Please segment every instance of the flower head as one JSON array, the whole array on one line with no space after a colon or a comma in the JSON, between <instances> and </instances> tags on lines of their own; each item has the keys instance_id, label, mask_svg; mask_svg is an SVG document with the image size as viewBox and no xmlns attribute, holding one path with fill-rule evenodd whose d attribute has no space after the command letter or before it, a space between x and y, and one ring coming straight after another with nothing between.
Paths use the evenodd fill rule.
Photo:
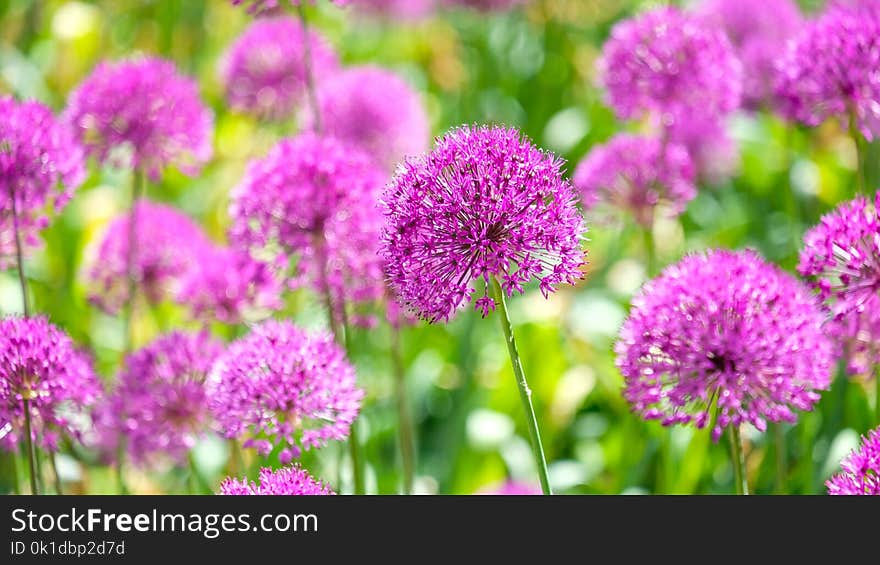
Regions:
<instances>
[{"instance_id":1,"label":"flower head","mask_svg":"<svg viewBox=\"0 0 880 565\"><path fill-rule=\"evenodd\" d=\"M337 56L323 37L311 30L304 36L301 24L292 18L256 19L233 44L224 57L221 72L228 103L235 110L253 114L260 118L280 120L290 116L305 96L307 85L307 70L304 55L307 41L310 51L312 72L320 81L335 72L338 66Z\"/></svg>"},{"instance_id":2,"label":"flower head","mask_svg":"<svg viewBox=\"0 0 880 565\"><path fill-rule=\"evenodd\" d=\"M10 316L0 319L0 446L9 451L15 450L23 437L25 422L23 400L28 400L31 417L32 437L37 445L54 451L61 436L65 434L78 438L83 430L83 417L88 406L93 403L100 392L100 386L92 367L91 360L83 351L79 350L65 333L42 317L25 317Z\"/></svg>"},{"instance_id":3,"label":"flower head","mask_svg":"<svg viewBox=\"0 0 880 565\"><path fill-rule=\"evenodd\" d=\"M742 63L743 71L743 106L756 111L762 104L773 103L775 82L778 71L775 62L784 50L788 40L796 34L803 24L803 18L797 5L793 0L706 0L699 5L698 14L703 20L723 30L733 45Z\"/></svg>"},{"instance_id":4,"label":"flower head","mask_svg":"<svg viewBox=\"0 0 880 565\"><path fill-rule=\"evenodd\" d=\"M867 2L859 4L836 3L827 8L821 16L807 25L789 45L780 62L780 72L776 88L782 112L789 118L814 126L831 117L839 117L845 120L855 119L862 134L869 140L880 133L880 73L875 72L880 65L880 9L871 8Z\"/></svg>"},{"instance_id":5,"label":"flower head","mask_svg":"<svg viewBox=\"0 0 880 565\"><path fill-rule=\"evenodd\" d=\"M306 133L278 144L267 157L250 163L243 180L233 191L230 208L232 223L229 237L232 244L255 253L273 251L297 260L296 273L290 283L295 286L307 284L322 294L329 293L335 304L377 301L383 294L383 276L378 251L381 213L378 207L378 194L388 175L364 152L335 138Z\"/></svg>"},{"instance_id":6,"label":"flower head","mask_svg":"<svg viewBox=\"0 0 880 565\"><path fill-rule=\"evenodd\" d=\"M678 144L686 149L693 163L697 178L711 183L718 183L733 174L738 164L738 145L729 135L723 118L702 113L692 113L687 115L676 116L661 126L669 142Z\"/></svg>"},{"instance_id":7,"label":"flower head","mask_svg":"<svg viewBox=\"0 0 880 565\"><path fill-rule=\"evenodd\" d=\"M846 456L841 463L841 472L831 477L826 483L829 495L880 495L880 428L875 428L862 437L862 444Z\"/></svg>"},{"instance_id":8,"label":"flower head","mask_svg":"<svg viewBox=\"0 0 880 565\"><path fill-rule=\"evenodd\" d=\"M578 211L573 187L562 177L562 163L556 156L533 147L516 129L483 126L457 128L438 140L431 153L402 165L382 196L387 215L382 237L382 251L392 289L406 307L428 321L450 320L460 306L470 301L474 292L470 282L478 280L484 295L475 302L485 316L496 305L488 296L491 278L496 277L507 294L522 293L525 284L536 278L545 297L560 284L573 284L583 276L580 269L586 260L581 244L586 229Z\"/></svg>"},{"instance_id":9,"label":"flower head","mask_svg":"<svg viewBox=\"0 0 880 565\"><path fill-rule=\"evenodd\" d=\"M38 102L32 101L18 103L12 97L0 96L0 207L0 270L12 263L15 250L15 224L13 220L13 210L23 244L34 247L39 244L37 233L48 225L50 216L59 212L65 206L84 179L85 173L82 150L74 141L70 132L64 125L57 122L50 109Z\"/></svg>"},{"instance_id":10,"label":"flower head","mask_svg":"<svg viewBox=\"0 0 880 565\"><path fill-rule=\"evenodd\" d=\"M684 147L670 143L664 144L656 138L624 134L619 134L603 145L595 146L574 171L574 185L581 193L581 199L585 207L591 207L600 201L631 213L640 224L649 226L653 223L655 207L662 202L667 205L672 213L677 215L683 212L688 202L696 196L696 188L694 184L694 167L688 154Z\"/></svg>"},{"instance_id":11,"label":"flower head","mask_svg":"<svg viewBox=\"0 0 880 565\"><path fill-rule=\"evenodd\" d=\"M199 99L197 86L194 81L178 74L173 62L153 57L146 57L100 64L69 97L65 118L87 151L105 163L122 164L147 173L153 179L158 178L166 167L174 165L186 174L195 175L212 155L213 116Z\"/></svg>"},{"instance_id":12,"label":"flower head","mask_svg":"<svg viewBox=\"0 0 880 565\"><path fill-rule=\"evenodd\" d=\"M142 291L151 303L159 303L163 298L175 296L181 278L192 268L201 250L210 244L200 227L185 215L170 206L142 200L134 208L136 234L139 243L134 254L133 270L138 290ZM108 313L116 313L128 300L128 280L129 238L131 214L125 214L111 222L87 268L86 274L90 300Z\"/></svg>"},{"instance_id":13,"label":"flower head","mask_svg":"<svg viewBox=\"0 0 880 565\"><path fill-rule=\"evenodd\" d=\"M305 470L297 465L292 465L275 470L265 467L260 470L258 483L244 479L228 478L224 480L220 487L220 495L331 495L335 494L330 488L317 481Z\"/></svg>"},{"instance_id":14,"label":"flower head","mask_svg":"<svg viewBox=\"0 0 880 565\"><path fill-rule=\"evenodd\" d=\"M328 134L365 150L390 171L405 157L421 154L427 149L430 135L428 119L418 94L400 78L390 71L374 66L364 66L346 69L320 84L318 95L322 125ZM311 112L305 112L303 117L307 128L312 127L313 118Z\"/></svg>"},{"instance_id":15,"label":"flower head","mask_svg":"<svg viewBox=\"0 0 880 565\"><path fill-rule=\"evenodd\" d=\"M649 11L615 25L599 59L598 68L610 104L621 119L638 118L645 114L659 114L664 118L696 112L723 115L735 110L740 103L742 68L728 40L721 31L704 25L695 17L673 7L664 7Z\"/></svg>"},{"instance_id":16,"label":"flower head","mask_svg":"<svg viewBox=\"0 0 880 565\"><path fill-rule=\"evenodd\" d=\"M816 298L800 282L750 251L738 252L715 250L689 256L668 268L657 278L648 282L633 301L632 312L622 327L616 347L617 363L626 381L624 396L643 418L661 420L664 425L693 422L700 429L711 422L713 439L717 439L726 427L750 423L763 432L767 421L796 421L795 410L810 410L819 398L818 390L828 389L833 359L832 348L822 329L824 318Z\"/></svg>"},{"instance_id":17,"label":"flower head","mask_svg":"<svg viewBox=\"0 0 880 565\"><path fill-rule=\"evenodd\" d=\"M130 460L142 465L164 458L169 458L178 464L186 462L187 454L199 438L209 430L211 419L205 387L205 381L213 363L223 350L223 344L205 332L190 334L175 331L157 339L145 347L127 356L114 390L95 412L97 443L107 453L114 453L121 439Z\"/></svg>"},{"instance_id":18,"label":"flower head","mask_svg":"<svg viewBox=\"0 0 880 565\"><path fill-rule=\"evenodd\" d=\"M255 326L250 334L232 343L216 363L210 382L211 407L225 436L231 438L245 438L244 446L256 448L260 454L267 455L275 447L281 447L280 458L285 465L304 450L325 445L328 441L345 439L360 409L363 391L356 386L354 369L345 358L342 350L328 334L311 335L288 322L270 320Z\"/></svg>"},{"instance_id":19,"label":"flower head","mask_svg":"<svg viewBox=\"0 0 880 565\"><path fill-rule=\"evenodd\" d=\"M190 307L193 316L206 322L215 320L229 324L238 324L281 307L282 284L278 272L280 267L254 259L247 251L215 246L201 246L196 255L194 264L181 279L177 296L177 301Z\"/></svg>"}]
</instances>

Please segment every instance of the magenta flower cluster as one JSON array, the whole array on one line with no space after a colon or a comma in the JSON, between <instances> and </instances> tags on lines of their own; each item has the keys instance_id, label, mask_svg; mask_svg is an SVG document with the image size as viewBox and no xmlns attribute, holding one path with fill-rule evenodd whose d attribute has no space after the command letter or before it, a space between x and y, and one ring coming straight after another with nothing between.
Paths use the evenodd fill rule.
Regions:
<instances>
[{"instance_id":1,"label":"magenta flower cluster","mask_svg":"<svg viewBox=\"0 0 880 565\"><path fill-rule=\"evenodd\" d=\"M861 445L845 457L841 464L841 472L831 477L826 483L829 495L869 495L880 496L880 428L875 428L862 437Z\"/></svg>"},{"instance_id":2,"label":"magenta flower cluster","mask_svg":"<svg viewBox=\"0 0 880 565\"><path fill-rule=\"evenodd\" d=\"M227 478L220 486L220 495L332 495L336 494L328 487L316 480L305 470L297 465L293 465L275 470L265 467L260 470L258 483L245 479Z\"/></svg>"},{"instance_id":3,"label":"magenta flower cluster","mask_svg":"<svg viewBox=\"0 0 880 565\"><path fill-rule=\"evenodd\" d=\"M337 70L338 61L335 53L323 37L316 32L310 30L304 34L302 25L292 17L257 19L247 29L230 47L223 60L221 71L227 102L232 109L269 120L280 120L290 116L305 97L308 82L305 52L308 46L311 59L311 71L320 83Z\"/></svg>"},{"instance_id":4,"label":"magenta flower cluster","mask_svg":"<svg viewBox=\"0 0 880 565\"><path fill-rule=\"evenodd\" d=\"M188 175L195 175L212 156L213 116L200 100L196 82L180 75L172 62L153 57L144 57L99 65L70 95L64 116L87 151L104 163L129 167L144 172L154 179L158 179L164 169L172 164Z\"/></svg>"},{"instance_id":5,"label":"magenta flower cluster","mask_svg":"<svg viewBox=\"0 0 880 565\"><path fill-rule=\"evenodd\" d=\"M157 339L145 347L127 356L112 391L94 413L98 431L96 443L111 459L119 446L124 446L129 460L139 465L146 465L168 459L177 464L186 464L188 452L200 437L209 431L212 421L206 391L206 379L214 361L223 352L223 344L205 332L191 334L175 331Z\"/></svg>"},{"instance_id":6,"label":"magenta flower cluster","mask_svg":"<svg viewBox=\"0 0 880 565\"><path fill-rule=\"evenodd\" d=\"M354 369L346 359L343 350L326 334L309 334L289 322L269 320L253 327L250 334L232 343L217 361L209 383L210 404L225 437L244 439L243 447L254 448L262 455L267 455L275 448L280 448L279 457L284 465L299 456L303 450L324 446L328 441L345 439L360 409L363 391L356 386Z\"/></svg>"},{"instance_id":7,"label":"magenta flower cluster","mask_svg":"<svg viewBox=\"0 0 880 565\"><path fill-rule=\"evenodd\" d=\"M0 446L9 451L15 451L25 436L25 416L23 400L28 401L31 418L31 434L35 444L52 451L56 450L63 435L78 439L87 426L87 410L101 392L100 384L94 372L91 360L86 353L76 347L68 335L42 317L24 317L9 316L0 319Z\"/></svg>"},{"instance_id":8,"label":"magenta flower cluster","mask_svg":"<svg viewBox=\"0 0 880 565\"><path fill-rule=\"evenodd\" d=\"M559 284L575 284L582 276L585 254L581 247L586 228L576 206L575 190L562 175L560 159L535 147L515 129L483 126L457 128L439 139L430 154L406 161L387 188L382 200L388 214L382 235L382 256L386 260L389 282L403 306L430 322L452 319L458 308L470 301L475 291L471 283L479 284L482 295L474 304L485 317L496 305L488 295L492 277L498 279L507 295L524 292L524 285L535 279L546 297Z\"/></svg>"},{"instance_id":9,"label":"magenta flower cluster","mask_svg":"<svg viewBox=\"0 0 880 565\"><path fill-rule=\"evenodd\" d=\"M814 126L829 118L838 117L845 121L853 120L864 137L869 140L880 133L880 73L875 72L880 65L880 10L870 2L850 3L838 2L833 4L817 19L810 22L792 42L779 63L780 71L776 88L782 112L790 118Z\"/></svg>"},{"instance_id":10,"label":"magenta flower cluster","mask_svg":"<svg viewBox=\"0 0 880 565\"><path fill-rule=\"evenodd\" d=\"M600 202L606 203L630 213L640 225L649 227L653 224L655 207L662 203L675 215L681 214L696 195L694 166L686 149L678 144L666 143L653 137L619 134L603 145L594 146L588 155L576 168L573 179L574 185L580 192L584 207L588 209Z\"/></svg>"},{"instance_id":11,"label":"magenta flower cluster","mask_svg":"<svg viewBox=\"0 0 880 565\"><path fill-rule=\"evenodd\" d=\"M322 125L326 133L363 149L387 169L391 170L406 157L418 155L427 149L430 137L430 129L428 119L418 94L405 82L393 72L374 66L362 66L349 68L322 82L318 91L318 95ZM314 127L312 112L303 112L304 128L309 129Z\"/></svg>"},{"instance_id":12,"label":"magenta flower cluster","mask_svg":"<svg viewBox=\"0 0 880 565\"><path fill-rule=\"evenodd\" d=\"M49 108L36 101L18 102L10 97L0 96L0 204L0 270L14 263L16 226L24 247L34 247L39 244L38 233L49 224L50 217L61 212L85 177L82 149L75 143L68 128L56 120Z\"/></svg>"},{"instance_id":13,"label":"magenta flower cluster","mask_svg":"<svg viewBox=\"0 0 880 565\"><path fill-rule=\"evenodd\" d=\"M718 115L730 113L739 106L741 95L742 67L728 39L720 30L706 26L698 18L675 7L663 7L654 9L615 25L598 61L598 68L602 83L607 92L607 100L621 119L636 119L648 114L661 116L663 121L694 112Z\"/></svg>"},{"instance_id":14,"label":"magenta flower cluster","mask_svg":"<svg viewBox=\"0 0 880 565\"><path fill-rule=\"evenodd\" d=\"M803 24L803 18L797 5L793 0L706 0L698 6L698 16L708 23L724 31L733 46L742 64L743 72L742 102L744 107L751 110L757 110L764 106L774 107L774 89L778 71L776 62L786 48L788 40L795 36Z\"/></svg>"},{"instance_id":15,"label":"magenta flower cluster","mask_svg":"<svg viewBox=\"0 0 880 565\"><path fill-rule=\"evenodd\" d=\"M134 252L133 272L138 292L142 292L150 303L156 304L167 298L175 297L182 279L196 264L200 251L210 244L200 227L184 214L167 205L141 200L134 206L135 224L138 244ZM132 214L125 214L111 222L87 267L86 276L90 301L108 313L115 314L129 301L128 274L130 221Z\"/></svg>"},{"instance_id":16,"label":"magenta flower cluster","mask_svg":"<svg viewBox=\"0 0 880 565\"><path fill-rule=\"evenodd\" d=\"M716 250L688 256L645 285L633 300L631 313L622 328L615 349L618 366L625 379L624 397L643 418L660 420L664 425L694 423L699 429L709 425L716 440L726 427L750 423L763 432L767 422L796 421L796 410L810 410L819 399L819 391L829 388L833 356L832 347L823 330L824 315L815 297L806 286L751 251L738 252Z\"/></svg>"},{"instance_id":17,"label":"magenta flower cluster","mask_svg":"<svg viewBox=\"0 0 880 565\"><path fill-rule=\"evenodd\" d=\"M338 309L344 303L376 301L383 293L382 266L377 254L382 217L377 207L378 195L388 175L371 158L359 149L334 138L305 133L277 144L265 158L251 162L242 181L232 192L230 210L232 221L229 237L233 245L257 253L269 252L296 260L296 272L290 282L292 286L309 285L321 294L329 293Z\"/></svg>"}]
</instances>

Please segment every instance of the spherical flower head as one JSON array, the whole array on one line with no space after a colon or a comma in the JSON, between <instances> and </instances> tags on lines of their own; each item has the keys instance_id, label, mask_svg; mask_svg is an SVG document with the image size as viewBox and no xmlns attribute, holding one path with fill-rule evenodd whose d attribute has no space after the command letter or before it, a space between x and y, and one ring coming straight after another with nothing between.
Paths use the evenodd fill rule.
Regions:
<instances>
[{"instance_id":1,"label":"spherical flower head","mask_svg":"<svg viewBox=\"0 0 880 565\"><path fill-rule=\"evenodd\" d=\"M302 25L293 18L282 17L255 20L231 46L224 57L221 67L221 73L227 101L230 107L237 111L252 114L261 119L280 120L289 117L305 97L307 90L307 73L305 54L306 46L310 49L311 67L316 78L322 80L337 70L338 61L335 53L323 37L311 30L304 34Z\"/></svg>"},{"instance_id":2,"label":"spherical flower head","mask_svg":"<svg viewBox=\"0 0 880 565\"><path fill-rule=\"evenodd\" d=\"M328 487L316 480L305 470L296 464L275 470L265 467L261 468L258 482L249 481L246 479L226 478L220 486L220 495L332 495L336 494Z\"/></svg>"},{"instance_id":3,"label":"spherical flower head","mask_svg":"<svg viewBox=\"0 0 880 565\"><path fill-rule=\"evenodd\" d=\"M673 143L664 143L656 138L626 134L619 134L605 144L595 146L574 171L574 186L581 192L581 200L587 209L601 202L631 214L639 224L649 228L653 223L655 208L662 203L674 216L683 213L688 203L696 196L696 187L694 183L694 166L685 148Z\"/></svg>"},{"instance_id":4,"label":"spherical flower head","mask_svg":"<svg viewBox=\"0 0 880 565\"><path fill-rule=\"evenodd\" d=\"M698 15L706 22L723 30L733 45L743 67L743 107L752 110L757 110L764 105L772 104L774 100L774 86L778 72L775 62L784 51L788 40L796 34L803 24L803 18L797 5L793 0L705 0L698 8Z\"/></svg>"},{"instance_id":5,"label":"spherical flower head","mask_svg":"<svg viewBox=\"0 0 880 565\"><path fill-rule=\"evenodd\" d=\"M541 495L542 491L539 485L513 480L508 480L503 483L493 488L484 490L479 493L485 495L520 496Z\"/></svg>"},{"instance_id":6,"label":"spherical flower head","mask_svg":"<svg viewBox=\"0 0 880 565\"><path fill-rule=\"evenodd\" d=\"M878 212L879 192L872 203L862 196L841 204L833 211L822 217L820 223L804 235L804 247L800 255L798 271L828 304L834 316L840 318L857 310L880 291L880 218Z\"/></svg>"},{"instance_id":7,"label":"spherical flower head","mask_svg":"<svg viewBox=\"0 0 880 565\"><path fill-rule=\"evenodd\" d=\"M695 112L723 115L731 112L739 106L741 94L742 68L728 39L720 30L706 26L694 16L673 7L663 7L648 11L634 18L623 21L615 25L598 61L598 70L607 93L607 100L619 117L625 119L638 118L646 114L676 116Z\"/></svg>"},{"instance_id":8,"label":"spherical flower head","mask_svg":"<svg viewBox=\"0 0 880 565\"><path fill-rule=\"evenodd\" d=\"M820 17L807 25L793 40L779 62L780 71L776 87L781 110L786 117L814 127L830 117L838 117L846 121L854 119L862 135L869 140L880 133L880 73L875 72L880 65L880 9L870 7L869 3L855 4L832 4Z\"/></svg>"},{"instance_id":9,"label":"spherical flower head","mask_svg":"<svg viewBox=\"0 0 880 565\"><path fill-rule=\"evenodd\" d=\"M107 453L113 453L121 445L125 446L128 458L139 466L167 459L185 465L189 451L200 437L209 431L212 419L208 404L205 382L214 361L223 351L223 343L204 332L191 334L175 331L157 339L145 347L127 356L113 391L108 398L96 411L97 444Z\"/></svg>"},{"instance_id":10,"label":"spherical flower head","mask_svg":"<svg viewBox=\"0 0 880 565\"><path fill-rule=\"evenodd\" d=\"M383 195L386 219L382 235L382 254L392 289L406 309L431 322L451 319L459 308L470 301L475 291L470 282L478 283L484 295L474 303L484 316L496 306L488 295L492 277L497 278L508 296L524 292L523 286L535 278L545 298L559 284L573 284L582 277L585 254L581 247L586 228L577 208L574 188L562 176L562 160L535 147L516 130L502 127L462 127L452 131L440 139L428 155L407 161L399 170Z\"/></svg>"},{"instance_id":11,"label":"spherical flower head","mask_svg":"<svg viewBox=\"0 0 880 565\"><path fill-rule=\"evenodd\" d=\"M68 128L57 121L49 108L36 101L16 102L12 97L0 96L0 165L0 271L14 263L16 222L22 242L25 246L34 247L39 245L38 232L48 225L51 216L57 214L62 210L84 178L85 172L82 149L75 143ZM15 217L13 222L13 197Z\"/></svg>"},{"instance_id":12,"label":"spherical flower head","mask_svg":"<svg viewBox=\"0 0 880 565\"><path fill-rule=\"evenodd\" d=\"M846 361L846 371L848 375L866 380L876 379L875 372L876 368L880 362L880 347L876 344L880 343L880 296L873 294L844 314L832 317L826 321L826 332L833 340L837 348L837 356Z\"/></svg>"},{"instance_id":13,"label":"spherical flower head","mask_svg":"<svg viewBox=\"0 0 880 565\"><path fill-rule=\"evenodd\" d=\"M678 144L686 149L693 163L696 173L697 180L716 184L733 175L739 163L738 148L736 143L729 135L723 118L702 113L692 113L674 117L666 123L659 126L669 142Z\"/></svg>"},{"instance_id":14,"label":"spherical flower head","mask_svg":"<svg viewBox=\"0 0 880 565\"><path fill-rule=\"evenodd\" d=\"M430 130L427 116L418 94L405 82L393 72L374 66L362 66L348 69L335 75L322 83L318 90L318 96L322 126L327 133L339 139L364 149L388 170L393 170L396 165L406 157L421 154L428 148ZM313 114L307 110L303 115L304 124L307 129L313 129Z\"/></svg>"},{"instance_id":15,"label":"spherical flower head","mask_svg":"<svg viewBox=\"0 0 880 565\"><path fill-rule=\"evenodd\" d=\"M296 260L296 272L290 282L292 286L308 285L321 294L329 293L335 304L369 302L379 299L384 291L382 265L377 253L382 216L378 206L378 195L388 176L365 152L335 138L306 133L292 139L284 140L272 149L267 157L250 163L244 178L231 195L230 213L232 220L229 237L234 246L252 251L257 256L265 251L279 253Z\"/></svg>"},{"instance_id":16,"label":"spherical flower head","mask_svg":"<svg viewBox=\"0 0 880 565\"><path fill-rule=\"evenodd\" d=\"M200 227L184 214L169 206L141 199L134 208L135 222L138 243L134 255L133 271L138 292L143 292L150 303L155 304L175 295L181 280L194 265L201 250L210 244ZM128 286L129 236L131 217L130 213L118 217L111 222L86 268L86 277L90 301L108 313L115 314L129 301Z\"/></svg>"},{"instance_id":17,"label":"spherical flower head","mask_svg":"<svg viewBox=\"0 0 880 565\"><path fill-rule=\"evenodd\" d=\"M49 450L56 450L63 434L78 440L83 428L82 416L100 393L100 385L95 375L90 358L75 346L71 339L61 330L42 317L29 317L8 316L0 319L0 446L9 451L15 451L23 439L25 424L24 400L28 400L31 419L31 435L35 443Z\"/></svg>"},{"instance_id":18,"label":"spherical flower head","mask_svg":"<svg viewBox=\"0 0 880 565\"><path fill-rule=\"evenodd\" d=\"M256 260L246 251L216 246L203 246L197 253L193 266L181 279L176 301L189 307L194 318L207 322L218 321L229 324L239 324L249 320L264 318L271 311L282 307L282 284L279 274L281 266Z\"/></svg>"},{"instance_id":19,"label":"spherical flower head","mask_svg":"<svg viewBox=\"0 0 880 565\"><path fill-rule=\"evenodd\" d=\"M77 88L69 97L65 118L86 150L103 163L128 166L146 173L153 179L158 179L165 168L174 165L184 174L195 175L212 156L213 117L199 98L197 85L194 81L179 74L172 62L154 57L144 57L99 65Z\"/></svg>"},{"instance_id":20,"label":"spherical flower head","mask_svg":"<svg viewBox=\"0 0 880 565\"><path fill-rule=\"evenodd\" d=\"M279 455L284 465L300 455L303 450L326 445L329 440L345 440L359 411L364 392L357 387L354 369L346 359L343 351L328 334L309 334L287 321L270 320L254 326L250 334L232 343L215 364L209 384L212 410L224 435L229 438L244 438L244 448L254 448L262 455L268 455L276 446L281 448Z\"/></svg>"},{"instance_id":21,"label":"spherical flower head","mask_svg":"<svg viewBox=\"0 0 880 565\"><path fill-rule=\"evenodd\" d=\"M694 423L699 429L711 424L713 439L718 439L725 428L749 423L764 432L767 420L795 422L795 410L810 410L819 399L818 390L828 389L833 362L832 347L822 330L824 316L814 295L796 279L749 251L712 250L706 253L690 255L665 270L658 278L648 282L634 300L629 318L625 321L615 348L617 364L625 379L624 397L643 418L660 420L664 425Z\"/></svg>"},{"instance_id":22,"label":"spherical flower head","mask_svg":"<svg viewBox=\"0 0 880 565\"><path fill-rule=\"evenodd\" d=\"M862 437L862 441L859 447L848 454L841 463L841 472L831 477L826 483L829 495L880 495L880 428L875 428Z\"/></svg>"}]
</instances>

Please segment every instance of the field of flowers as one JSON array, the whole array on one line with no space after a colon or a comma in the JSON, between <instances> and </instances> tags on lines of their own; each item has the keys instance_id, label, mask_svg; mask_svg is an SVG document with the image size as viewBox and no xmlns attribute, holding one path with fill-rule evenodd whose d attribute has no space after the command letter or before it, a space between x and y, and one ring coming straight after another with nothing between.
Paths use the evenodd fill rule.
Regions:
<instances>
[{"instance_id":1,"label":"field of flowers","mask_svg":"<svg viewBox=\"0 0 880 565\"><path fill-rule=\"evenodd\" d=\"M880 199L880 0L699 0L667 3L605 0L131 0L6 0L0 11L0 493L377 494L880 494Z\"/></svg>"}]
</instances>

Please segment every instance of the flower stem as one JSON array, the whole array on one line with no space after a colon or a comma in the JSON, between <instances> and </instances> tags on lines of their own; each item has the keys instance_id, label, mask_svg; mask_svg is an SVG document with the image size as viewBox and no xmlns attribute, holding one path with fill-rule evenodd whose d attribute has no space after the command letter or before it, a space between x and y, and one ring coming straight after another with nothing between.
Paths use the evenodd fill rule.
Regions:
<instances>
[{"instance_id":1,"label":"flower stem","mask_svg":"<svg viewBox=\"0 0 880 565\"><path fill-rule=\"evenodd\" d=\"M498 280L492 277L494 296L502 329L508 348L510 358L527 421L533 454L543 493L550 496L552 492L550 485L546 461L537 421L531 399L531 391L526 380L507 309L503 290Z\"/></svg>"},{"instance_id":2,"label":"flower stem","mask_svg":"<svg viewBox=\"0 0 880 565\"><path fill-rule=\"evenodd\" d=\"M352 468L354 489L354 493L358 495L366 494L365 480L366 474L366 463L361 453L361 447L358 430L359 418L352 422L350 430L349 443L350 456L352 461ZM351 359L351 332L346 309L344 298L340 297L340 302L339 309L342 323L343 343L347 357L349 357L349 361L353 363Z\"/></svg>"},{"instance_id":3,"label":"flower stem","mask_svg":"<svg viewBox=\"0 0 880 565\"><path fill-rule=\"evenodd\" d=\"M773 425L774 429L775 442L776 454L775 452L776 466L776 494L785 494L787 489L786 480L787 475L786 452L786 445L784 433L783 423L780 422Z\"/></svg>"},{"instance_id":4,"label":"flower stem","mask_svg":"<svg viewBox=\"0 0 880 565\"><path fill-rule=\"evenodd\" d=\"M55 451L49 451L48 456L51 468L53 474L54 484L55 490L57 495L63 495L63 487L61 477L59 473L57 464L56 455Z\"/></svg>"},{"instance_id":5,"label":"flower stem","mask_svg":"<svg viewBox=\"0 0 880 565\"><path fill-rule=\"evenodd\" d=\"M857 161L856 168L857 194L866 194L867 189L865 177L865 151L863 138L859 130L857 117L855 111L850 111L850 118L849 131L855 145Z\"/></svg>"},{"instance_id":6,"label":"flower stem","mask_svg":"<svg viewBox=\"0 0 880 565\"><path fill-rule=\"evenodd\" d=\"M402 357L400 328L394 324L392 331L391 355L394 368L398 414L398 422L401 459L403 470L403 487L404 494L411 495L413 491L414 473L414 437L413 424L408 404L405 373Z\"/></svg>"},{"instance_id":7,"label":"flower stem","mask_svg":"<svg viewBox=\"0 0 880 565\"><path fill-rule=\"evenodd\" d=\"M311 42L308 33L308 23L304 3L300 2L298 8L299 18L301 23L303 36L303 58L308 98L313 117L313 128L316 133L322 132L322 125L315 81L311 46Z\"/></svg>"},{"instance_id":8,"label":"flower stem","mask_svg":"<svg viewBox=\"0 0 880 565\"><path fill-rule=\"evenodd\" d=\"M734 478L736 494L741 495L745 495L749 494L742 445L742 443L739 425L731 425L729 429L729 436L731 448L732 463L734 474Z\"/></svg>"},{"instance_id":9,"label":"flower stem","mask_svg":"<svg viewBox=\"0 0 880 565\"><path fill-rule=\"evenodd\" d=\"M656 254L656 248L653 230L653 219L643 230L646 273L647 278L653 278L656 274L657 259Z\"/></svg>"},{"instance_id":10,"label":"flower stem","mask_svg":"<svg viewBox=\"0 0 880 565\"><path fill-rule=\"evenodd\" d=\"M25 317L29 317L30 313L26 278L23 257L24 257L22 240L17 207L17 197L14 188L11 195L12 211L13 227L15 243L16 263L21 293L22 303L22 310Z\"/></svg>"},{"instance_id":11,"label":"flower stem","mask_svg":"<svg viewBox=\"0 0 880 565\"><path fill-rule=\"evenodd\" d=\"M137 217L137 204L145 192L145 177L142 171L136 169L133 175L128 236L128 243L126 261L126 274L128 286L128 291L124 314L125 334L125 353L131 352L133 348L133 337L132 333L134 310L136 300L137 282L135 275L135 266L137 259L138 226Z\"/></svg>"},{"instance_id":12,"label":"flower stem","mask_svg":"<svg viewBox=\"0 0 880 565\"><path fill-rule=\"evenodd\" d=\"M37 470L35 449L33 444L31 418L30 403L27 398L22 398L22 406L24 413L24 430L25 448L28 456L29 474L31 493L35 495L40 495L40 490L38 484Z\"/></svg>"}]
</instances>

